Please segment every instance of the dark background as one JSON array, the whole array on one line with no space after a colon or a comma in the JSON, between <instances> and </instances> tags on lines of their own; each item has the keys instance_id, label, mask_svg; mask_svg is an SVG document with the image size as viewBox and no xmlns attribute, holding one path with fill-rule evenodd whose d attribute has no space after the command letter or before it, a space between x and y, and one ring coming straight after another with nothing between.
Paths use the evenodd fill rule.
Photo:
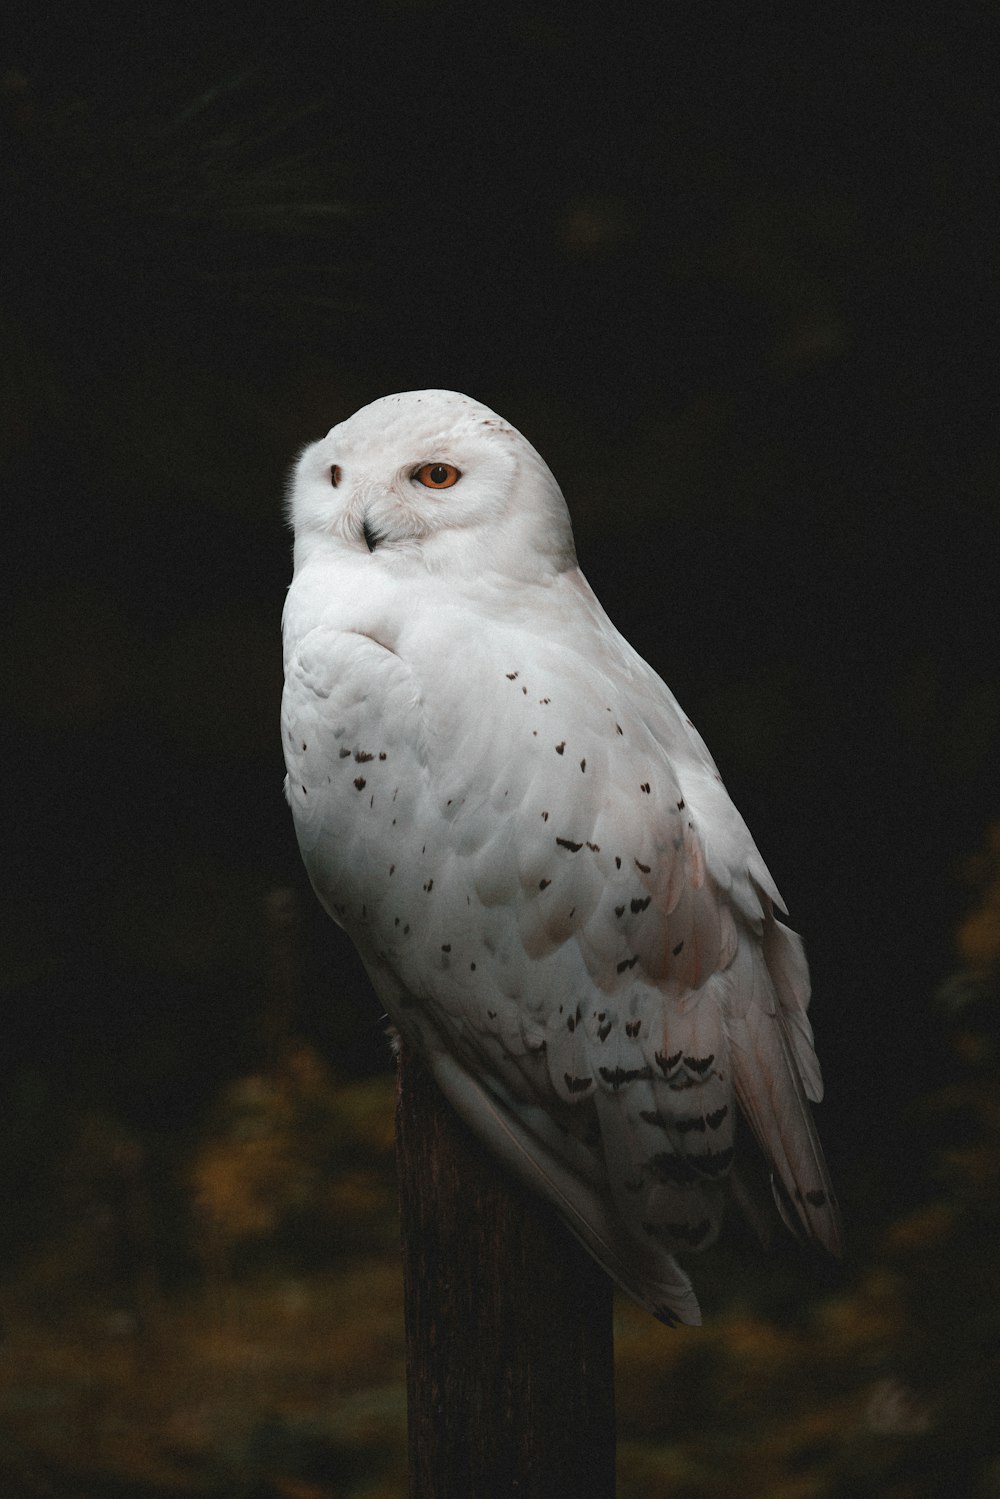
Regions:
<instances>
[{"instance_id":1,"label":"dark background","mask_svg":"<svg viewBox=\"0 0 1000 1499\"><path fill-rule=\"evenodd\" d=\"M949 1067L936 990L955 965L954 930L970 899L960 872L997 814L996 531L1000 466L995 413L995 13L985 7L882 15L878 9L679 4L588 13L532 6L476 12L439 0L348 7L298 3L252 23L241 7L35 5L12 25L1 56L3 222L0 303L5 797L2 1069L15 1102L7 1165L19 1211L4 1231L15 1266L53 1224L53 1206L31 1206L78 1110L99 1106L145 1141L187 1140L226 1081L267 1065L278 1032L304 1037L344 1079L389 1066L377 1011L350 950L313 906L281 794L279 615L291 567L281 491L296 449L378 394L430 385L461 389L499 410L538 446L564 486L585 571L616 624L665 677L708 740L812 955L817 1035L829 1092L819 1120L856 1245L925 1190L926 1148L913 1146L917 1103ZM275 901L289 901L295 981L275 989Z\"/></svg>"}]
</instances>

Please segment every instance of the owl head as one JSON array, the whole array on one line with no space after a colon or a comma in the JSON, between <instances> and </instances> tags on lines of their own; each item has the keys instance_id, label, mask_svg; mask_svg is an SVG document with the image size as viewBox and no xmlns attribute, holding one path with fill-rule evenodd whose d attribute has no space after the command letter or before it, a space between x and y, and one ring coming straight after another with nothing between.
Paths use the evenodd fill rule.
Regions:
<instances>
[{"instance_id":1,"label":"owl head","mask_svg":"<svg viewBox=\"0 0 1000 1499\"><path fill-rule=\"evenodd\" d=\"M289 489L289 514L296 536L296 563L320 549L334 556L370 558L370 566L402 572L415 568L467 574L494 571L521 578L562 571L576 564L570 520L561 491L545 462L521 434L490 409L461 394L441 389L388 395L364 407L303 451L294 471Z\"/></svg>"}]
</instances>

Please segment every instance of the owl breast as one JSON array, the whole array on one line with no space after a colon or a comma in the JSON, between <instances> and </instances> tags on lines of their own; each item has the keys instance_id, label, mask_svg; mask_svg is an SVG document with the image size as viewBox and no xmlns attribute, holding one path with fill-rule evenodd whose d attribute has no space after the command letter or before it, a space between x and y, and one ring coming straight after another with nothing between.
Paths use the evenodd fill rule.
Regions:
<instances>
[{"instance_id":1,"label":"owl breast","mask_svg":"<svg viewBox=\"0 0 1000 1499\"><path fill-rule=\"evenodd\" d=\"M457 650L452 621L449 653L432 637L412 660L359 633L325 627L308 632L290 659L282 711L289 795L304 861L323 904L356 941L392 968L409 994L428 998L457 1016L468 1014L480 989L516 1003L518 1014L543 1017L557 987L618 992L632 979L649 978L677 995L701 984L733 945L732 921L706 886L704 862L693 816L669 759L643 719L624 703L611 677L598 675L554 644L544 648L511 628L466 636Z\"/></svg>"}]
</instances>

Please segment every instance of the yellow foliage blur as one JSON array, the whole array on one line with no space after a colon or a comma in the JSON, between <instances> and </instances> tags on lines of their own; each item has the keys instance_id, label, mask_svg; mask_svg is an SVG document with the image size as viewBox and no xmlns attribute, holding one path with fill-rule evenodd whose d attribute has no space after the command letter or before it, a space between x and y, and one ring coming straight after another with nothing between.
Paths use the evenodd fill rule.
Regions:
<instances>
[{"instance_id":1,"label":"yellow foliage blur","mask_svg":"<svg viewBox=\"0 0 1000 1499\"><path fill-rule=\"evenodd\" d=\"M961 959L972 971L983 976L1000 973L1000 822L990 828L983 849L968 861L967 874L971 882L980 888L979 902L961 924L958 931L957 943Z\"/></svg>"},{"instance_id":2,"label":"yellow foliage blur","mask_svg":"<svg viewBox=\"0 0 1000 1499\"><path fill-rule=\"evenodd\" d=\"M275 1068L233 1080L221 1090L192 1146L180 1178L192 1268L182 1282L165 1288L157 1270L155 1196L143 1143L108 1114L88 1113L62 1165L59 1227L0 1295L6 1359L0 1369L0 1488L32 1494L28 1476L42 1460L54 1494L98 1491L105 1479L157 1496L269 1493L289 1499L391 1499L405 1490L403 1327L393 1146L394 1079L342 1082L310 1045L287 1039ZM1000 1380L1000 1090L997 1086L1000 948L1000 828L970 866L975 905L957 934L964 971L940 996L938 1085L921 1101L913 1148L925 1156L924 1195L892 1213L876 1200L877 1186L844 1182L856 1248L838 1287L824 1292L806 1264L772 1266L719 1245L700 1265L703 1283L716 1277L705 1327L666 1330L624 1297L615 1306L620 1499L939 1499L967 1493L986 1499L1000 1462L993 1407Z\"/></svg>"},{"instance_id":3,"label":"yellow foliage blur","mask_svg":"<svg viewBox=\"0 0 1000 1499\"><path fill-rule=\"evenodd\" d=\"M316 1052L299 1042L292 1044L274 1074L245 1077L234 1082L223 1095L191 1167L191 1200L196 1232L212 1252L246 1250L277 1238L327 1247L327 1253L394 1243L396 1206L393 1171L393 1080L388 1077L339 1084Z\"/></svg>"}]
</instances>

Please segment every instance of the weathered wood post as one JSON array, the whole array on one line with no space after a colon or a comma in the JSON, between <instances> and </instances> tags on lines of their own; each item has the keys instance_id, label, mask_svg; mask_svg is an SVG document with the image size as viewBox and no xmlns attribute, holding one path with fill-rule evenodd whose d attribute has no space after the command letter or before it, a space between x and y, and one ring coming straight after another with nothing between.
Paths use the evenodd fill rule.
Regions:
<instances>
[{"instance_id":1,"label":"weathered wood post","mask_svg":"<svg viewBox=\"0 0 1000 1499\"><path fill-rule=\"evenodd\" d=\"M403 1045L399 1060L396 1120L405 1298L410 1499L614 1499L615 1455L611 1283L549 1207L504 1173L450 1108L410 1047Z\"/></svg>"}]
</instances>

